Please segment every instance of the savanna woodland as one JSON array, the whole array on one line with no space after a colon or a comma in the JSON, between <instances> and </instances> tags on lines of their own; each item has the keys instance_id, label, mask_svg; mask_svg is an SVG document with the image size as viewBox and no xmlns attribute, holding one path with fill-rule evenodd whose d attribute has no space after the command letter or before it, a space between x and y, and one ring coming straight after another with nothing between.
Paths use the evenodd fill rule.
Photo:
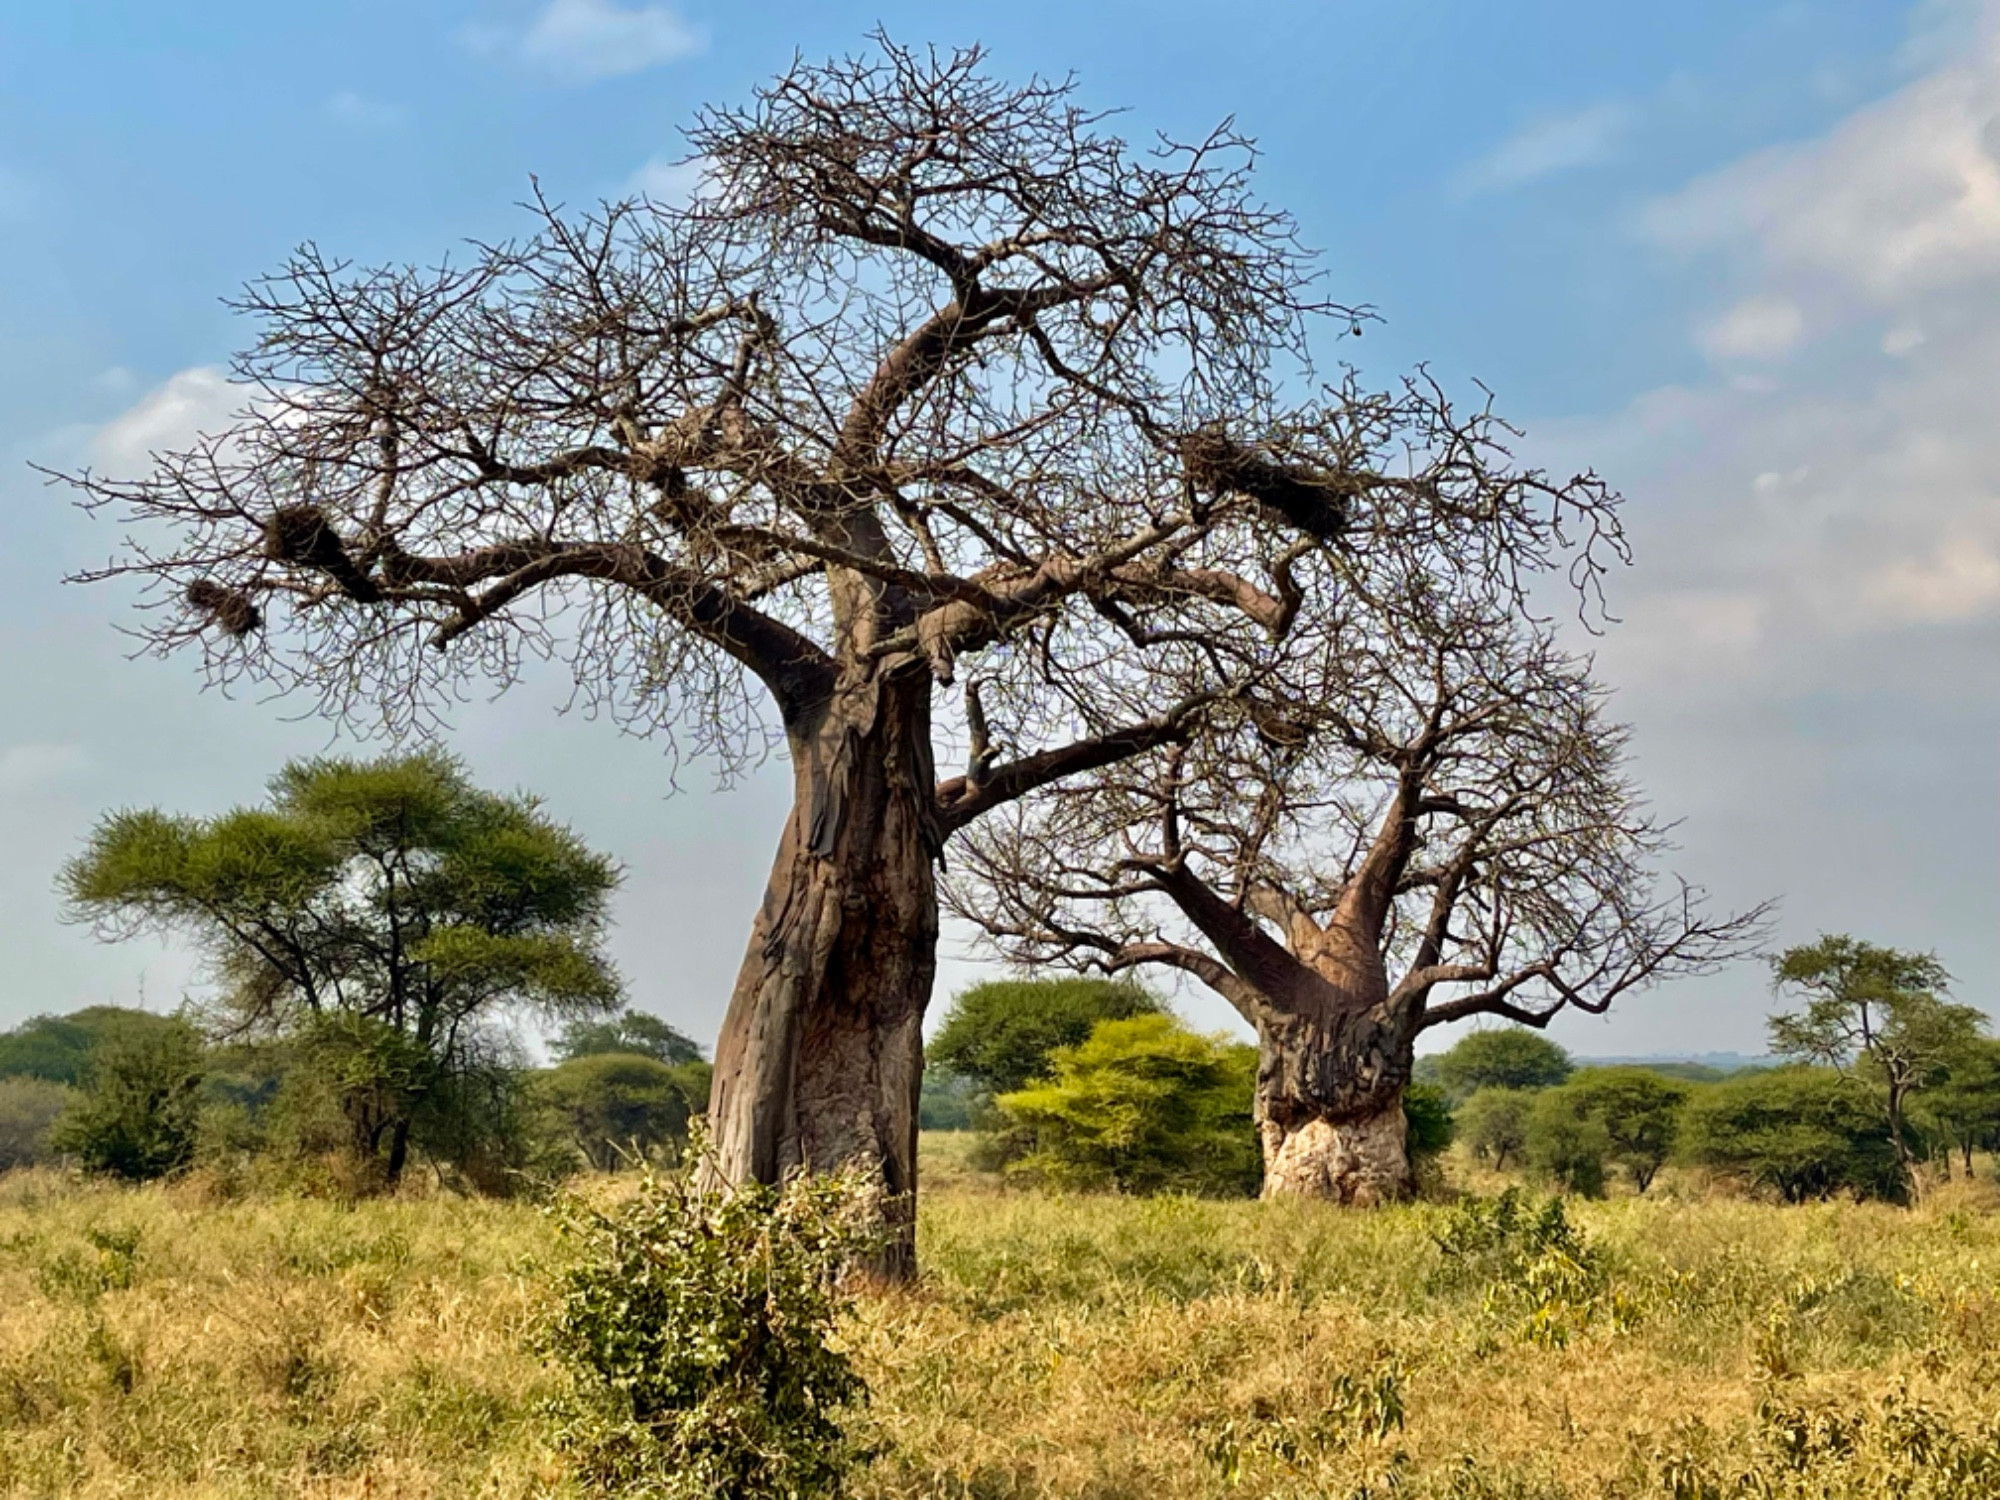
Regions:
<instances>
[{"instance_id":1,"label":"savanna woodland","mask_svg":"<svg viewBox=\"0 0 2000 1500\"><path fill-rule=\"evenodd\" d=\"M0 1034L0 1491L23 1495L1077 1496L1612 1500L2000 1494L2000 1048L1939 957L1838 933L1772 953L1773 905L1721 911L1671 870L1673 817L1650 806L1588 647L1629 549L1613 489L1525 464L1482 388L1454 396L1424 369L1379 388L1340 363L1373 314L1336 299L1291 216L1259 196L1253 142L1232 123L1181 141L1094 106L1072 80L999 77L982 51L904 47L879 34L856 56L793 67L687 128L687 196L573 208L535 191L517 233L422 267L358 265L309 243L235 300L250 329L233 420L139 472L58 474L122 540L83 580L135 601L142 645L402 747L292 761L226 812L111 811L56 877L70 917L107 942L166 935L202 955L201 986L170 1016L101 1005ZM682 757L736 778L779 751L792 802L713 1049L660 1016L670 976L619 973L606 946L622 869L531 793L485 789L445 746L449 706L554 658L586 704L662 745L661 787ZM1543 1032L1683 977L1767 965L1771 1056L1747 1066L1577 1060ZM931 1006L943 909L1011 972ZM1226 1000L1245 1033L1199 1032L1173 1007L1183 983Z\"/></svg>"}]
</instances>

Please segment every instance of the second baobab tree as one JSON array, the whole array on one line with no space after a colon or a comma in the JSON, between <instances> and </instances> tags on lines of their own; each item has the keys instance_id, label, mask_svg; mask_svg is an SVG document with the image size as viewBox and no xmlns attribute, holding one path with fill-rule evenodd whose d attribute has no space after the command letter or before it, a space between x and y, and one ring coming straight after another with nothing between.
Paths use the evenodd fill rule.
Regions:
<instances>
[{"instance_id":1,"label":"second baobab tree","mask_svg":"<svg viewBox=\"0 0 2000 1500\"><path fill-rule=\"evenodd\" d=\"M1180 741L1127 761L1092 784L1052 788L977 831L951 891L955 906L1013 958L1120 972L1149 965L1184 971L1225 997L1259 1034L1256 1105L1267 1193L1370 1203L1405 1195L1412 1185L1403 1106L1419 1034L1433 1027L1486 1015L1541 1027L1563 1011L1603 1012L1619 995L1676 974L1704 971L1753 950L1764 913L1714 916L1691 888L1656 874L1666 835L1625 776L1625 730L1605 716L1602 691L1517 600L1474 575L1357 567L1346 592L1308 605L1270 677Z\"/></svg>"},{"instance_id":2,"label":"second baobab tree","mask_svg":"<svg viewBox=\"0 0 2000 1500\"><path fill-rule=\"evenodd\" d=\"M1163 745L1263 674L1308 597L1336 587L1354 555L1433 552L1501 576L1538 564L1573 536L1617 549L1611 498L1593 478L1556 483L1513 465L1485 412L1456 413L1423 381L1377 394L1312 378L1311 351L1359 325L1322 295L1289 218L1255 197L1250 142L1228 125L1194 141L1128 145L1063 82L996 80L976 50L940 54L879 41L867 56L791 69L741 107L703 112L687 135L703 184L687 205L621 204L574 215L537 200L526 235L432 270L349 267L309 247L241 300L258 334L235 368L247 401L239 420L135 479L76 475L91 503L127 521L127 550L96 576L149 582L144 628L161 651L197 651L221 680L248 675L404 730L477 676L511 682L525 657L565 657L587 698L733 773L783 744L795 794L716 1050L715 1130L722 1171L770 1181L795 1165L866 1161L892 1202L913 1191L921 1021L935 972L935 862L954 833L1029 791Z\"/></svg>"}]
</instances>

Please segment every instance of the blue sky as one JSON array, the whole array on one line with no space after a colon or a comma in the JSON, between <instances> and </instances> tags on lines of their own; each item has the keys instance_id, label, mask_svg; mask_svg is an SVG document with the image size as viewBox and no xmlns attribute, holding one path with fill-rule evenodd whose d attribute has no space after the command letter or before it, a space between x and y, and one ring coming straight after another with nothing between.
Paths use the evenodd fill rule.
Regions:
<instances>
[{"instance_id":1,"label":"blue sky","mask_svg":"<svg viewBox=\"0 0 2000 1500\"><path fill-rule=\"evenodd\" d=\"M1217 8L1172 4L646 6L605 0L165 6L72 2L0 10L0 693L0 1022L108 998L170 1006L190 979L186 957L142 946L110 951L55 923L52 872L99 810L128 801L211 809L248 796L279 757L323 748L329 731L287 707L201 696L184 665L124 662L111 627L120 599L55 581L114 542L26 472L25 460L129 464L228 405L217 369L246 332L219 301L305 238L354 259L433 259L466 238L507 235L533 174L554 198L580 203L658 181L696 104L737 99L793 55L855 49L878 20L902 41L986 42L1001 72L1078 73L1089 102L1128 109L1128 132L1199 130L1230 114L1263 143L1262 188L1297 213L1338 297L1377 306L1386 321L1344 352L1381 380L1422 359L1454 386L1483 380L1551 465L1593 464L1629 494L1641 558L1614 598L1627 622L1600 649L1660 809L1682 816L1687 870L1736 902L1783 895L1788 939L1831 927L1940 953L1975 1003L2000 1002L2000 500L2000 164L1998 10L1979 3L1330 3ZM700 1032L713 1030L783 807L773 778L717 798L695 771L671 800L654 750L553 711L555 684L532 685L506 702L467 710L454 741L490 780L533 784L631 868L618 947L637 996ZM1614 1019L1564 1029L1580 1051L1757 1047L1765 1005L1760 976L1748 970L1645 997ZM1190 1012L1221 1025L1223 1011L1190 995Z\"/></svg>"}]
</instances>

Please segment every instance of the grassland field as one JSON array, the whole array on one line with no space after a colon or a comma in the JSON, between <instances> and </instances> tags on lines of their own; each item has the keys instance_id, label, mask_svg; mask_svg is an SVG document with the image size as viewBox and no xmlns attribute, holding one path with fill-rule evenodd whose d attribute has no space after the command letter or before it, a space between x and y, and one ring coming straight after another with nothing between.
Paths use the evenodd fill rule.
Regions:
<instances>
[{"instance_id":1,"label":"grassland field","mask_svg":"<svg viewBox=\"0 0 2000 1500\"><path fill-rule=\"evenodd\" d=\"M1936 1190L1915 1210L1845 1203L1786 1208L1713 1197L1670 1179L1643 1198L1569 1204L1563 1221L1430 1202L1362 1213L1312 1205L1069 1197L1002 1189L965 1168L960 1137L926 1137L919 1287L859 1295L845 1332L874 1390L860 1425L878 1455L856 1486L862 1497L1174 1499L1199 1496L1553 1500L2000 1496L2000 1191L1984 1181ZM199 1180L133 1190L27 1171L0 1179L0 1495L77 1497L562 1496L575 1494L542 1412L559 1379L523 1345L564 1245L532 1204L416 1194L357 1203L221 1196Z\"/></svg>"}]
</instances>

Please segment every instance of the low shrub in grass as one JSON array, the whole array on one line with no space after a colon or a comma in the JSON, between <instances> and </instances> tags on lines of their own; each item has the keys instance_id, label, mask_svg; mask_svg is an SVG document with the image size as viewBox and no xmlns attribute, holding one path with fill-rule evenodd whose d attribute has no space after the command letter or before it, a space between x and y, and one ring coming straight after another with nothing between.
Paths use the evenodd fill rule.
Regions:
<instances>
[{"instance_id":1,"label":"low shrub in grass","mask_svg":"<svg viewBox=\"0 0 2000 1500\"><path fill-rule=\"evenodd\" d=\"M843 1268L865 1249L860 1179L800 1176L777 1188L751 1184L730 1191L710 1190L685 1170L665 1175L646 1174L632 1198L605 1210L571 1197L558 1205L558 1220L577 1251L538 1342L569 1374L570 1392L556 1404L557 1442L573 1459L586 1492L676 1500L789 1500L840 1494L864 1455L847 1430L847 1415L865 1399L865 1387L849 1355L832 1338L842 1305L837 1286Z\"/></svg>"}]
</instances>

